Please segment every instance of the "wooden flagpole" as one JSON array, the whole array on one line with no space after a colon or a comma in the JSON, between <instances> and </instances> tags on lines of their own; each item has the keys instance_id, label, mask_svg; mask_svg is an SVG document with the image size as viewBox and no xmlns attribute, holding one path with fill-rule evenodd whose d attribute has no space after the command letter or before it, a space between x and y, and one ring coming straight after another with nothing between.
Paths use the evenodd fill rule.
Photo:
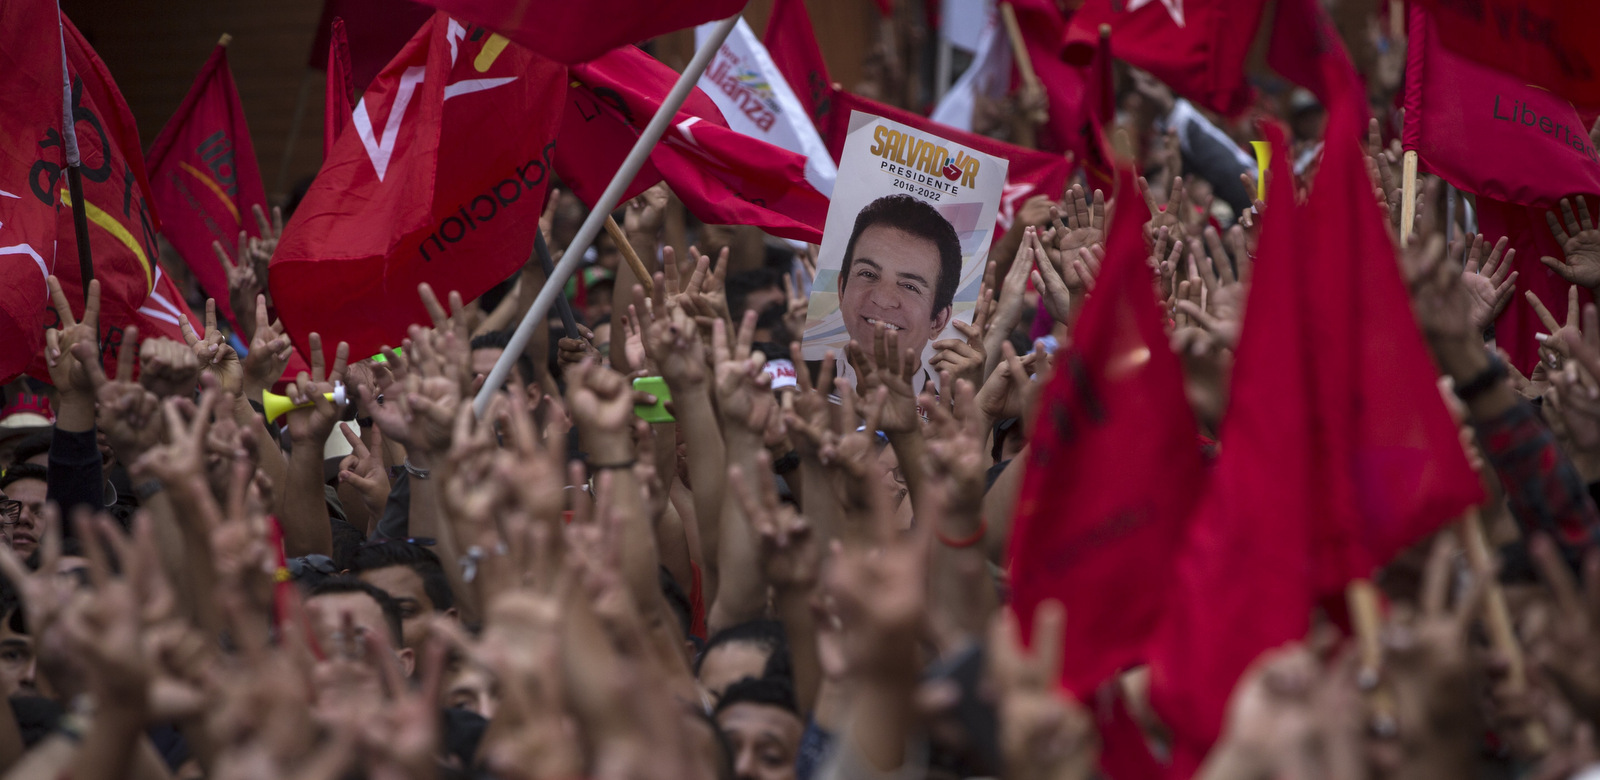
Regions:
<instances>
[{"instance_id":1,"label":"wooden flagpole","mask_svg":"<svg viewBox=\"0 0 1600 780\"><path fill-rule=\"evenodd\" d=\"M1491 646L1507 663L1507 681L1513 692L1520 694L1527 689L1526 662L1516 636L1504 591L1496 576L1496 570L1482 525L1479 510L1474 508L1462 517L1457 527L1468 562L1475 576L1481 578L1486 589L1483 618ZM1542 722L1532 719L1526 724L1523 736L1529 750L1537 755L1549 750L1550 737Z\"/></svg>"},{"instance_id":2,"label":"wooden flagpole","mask_svg":"<svg viewBox=\"0 0 1600 780\"><path fill-rule=\"evenodd\" d=\"M1399 229L1401 246L1406 247L1409 242L1409 237L1414 227L1416 215L1416 203L1418 160L1417 152L1413 150L1404 151L1402 167L1402 192L1401 217Z\"/></svg>"},{"instance_id":3,"label":"wooden flagpole","mask_svg":"<svg viewBox=\"0 0 1600 780\"><path fill-rule=\"evenodd\" d=\"M645 267L632 246L623 230L615 221L613 217L608 214L605 220L604 228L613 241L639 281L647 295L654 296L653 278Z\"/></svg>"},{"instance_id":4,"label":"wooden flagpole","mask_svg":"<svg viewBox=\"0 0 1600 780\"><path fill-rule=\"evenodd\" d=\"M511 338L510 342L485 381L474 401L475 414L481 416L496 391L503 385L518 356L522 354L536 326L542 328L556 298L562 294L566 280L576 271L589 247L682 104L740 17L736 14L719 22L702 44L640 136L610 183L596 202Z\"/></svg>"},{"instance_id":5,"label":"wooden flagpole","mask_svg":"<svg viewBox=\"0 0 1600 780\"><path fill-rule=\"evenodd\" d=\"M1014 10L1010 2L1000 2L998 9L1011 46L1016 65L1023 81L1030 88L1036 90L1041 86L1034 69Z\"/></svg>"}]
</instances>

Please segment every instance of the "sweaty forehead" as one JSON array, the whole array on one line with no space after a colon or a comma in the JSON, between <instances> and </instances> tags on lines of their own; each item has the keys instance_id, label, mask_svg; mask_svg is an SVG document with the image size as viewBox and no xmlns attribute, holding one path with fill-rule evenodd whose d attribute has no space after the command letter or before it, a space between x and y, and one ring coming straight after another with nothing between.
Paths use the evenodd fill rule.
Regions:
<instances>
[{"instance_id":1,"label":"sweaty forehead","mask_svg":"<svg viewBox=\"0 0 1600 780\"><path fill-rule=\"evenodd\" d=\"M740 702L726 707L717 715L718 724L724 731L741 734L749 738L771 737L791 746L798 745L804 726L796 715L778 706L748 702Z\"/></svg>"}]
</instances>

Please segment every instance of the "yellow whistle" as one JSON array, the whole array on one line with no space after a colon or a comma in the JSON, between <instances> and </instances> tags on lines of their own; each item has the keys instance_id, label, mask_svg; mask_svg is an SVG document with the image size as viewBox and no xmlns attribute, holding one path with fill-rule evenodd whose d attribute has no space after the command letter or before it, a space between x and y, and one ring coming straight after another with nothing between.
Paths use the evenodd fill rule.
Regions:
<instances>
[{"instance_id":1,"label":"yellow whistle","mask_svg":"<svg viewBox=\"0 0 1600 780\"><path fill-rule=\"evenodd\" d=\"M295 404L286 396L263 391L263 405L266 418L269 423L273 423L285 413L294 409L311 407L313 403ZM341 384L335 386L334 392L324 394L325 397L339 404L345 403L346 399L345 386Z\"/></svg>"}]
</instances>

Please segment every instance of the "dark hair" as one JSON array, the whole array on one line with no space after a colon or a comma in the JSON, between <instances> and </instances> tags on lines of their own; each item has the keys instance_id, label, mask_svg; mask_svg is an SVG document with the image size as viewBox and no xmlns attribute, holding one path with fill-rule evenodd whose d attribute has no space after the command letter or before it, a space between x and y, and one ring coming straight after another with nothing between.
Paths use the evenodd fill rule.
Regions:
<instances>
[{"instance_id":1,"label":"dark hair","mask_svg":"<svg viewBox=\"0 0 1600 780\"><path fill-rule=\"evenodd\" d=\"M504 350L509 348L513 330L507 329L483 333L473 337L469 343L469 351L475 351L481 349L499 349ZM518 356L514 365L522 382L527 383L534 381L535 375L535 365L525 352ZM551 350L552 356L555 351Z\"/></svg>"},{"instance_id":2,"label":"dark hair","mask_svg":"<svg viewBox=\"0 0 1600 780\"><path fill-rule=\"evenodd\" d=\"M363 593L371 597L379 606L390 630L392 646L397 649L403 646L402 620L398 603L386 592L375 586L350 576L339 576L329 578L315 586L306 597L307 601L316 597L354 593Z\"/></svg>"},{"instance_id":3,"label":"dark hair","mask_svg":"<svg viewBox=\"0 0 1600 780\"><path fill-rule=\"evenodd\" d=\"M48 453L54 432L47 430L28 434L21 438L20 442L13 451L12 459L14 463L21 464L41 454Z\"/></svg>"},{"instance_id":4,"label":"dark hair","mask_svg":"<svg viewBox=\"0 0 1600 780\"><path fill-rule=\"evenodd\" d=\"M506 330L491 331L472 337L469 343L469 349L474 350L490 348L504 349L509 346L512 333Z\"/></svg>"},{"instance_id":5,"label":"dark hair","mask_svg":"<svg viewBox=\"0 0 1600 780\"><path fill-rule=\"evenodd\" d=\"M448 610L453 606L453 594L439 558L432 550L405 540L383 540L361 546L352 557L348 568L354 574L397 566L407 567L418 575L434 611L441 612Z\"/></svg>"},{"instance_id":6,"label":"dark hair","mask_svg":"<svg viewBox=\"0 0 1600 780\"><path fill-rule=\"evenodd\" d=\"M783 289L783 274L775 269L764 267L759 267L728 275L725 284L725 290L730 312L736 321L741 318L746 308L746 300L751 293L768 289Z\"/></svg>"},{"instance_id":7,"label":"dark hair","mask_svg":"<svg viewBox=\"0 0 1600 780\"><path fill-rule=\"evenodd\" d=\"M960 241L952 225L931 205L907 194L894 194L877 199L859 212L852 233L846 246L838 283L839 293L844 291L858 240L867 228L881 224L933 242L939 251L940 273L935 286L932 310L935 314L951 306L959 279L962 260Z\"/></svg>"},{"instance_id":8,"label":"dark hair","mask_svg":"<svg viewBox=\"0 0 1600 780\"><path fill-rule=\"evenodd\" d=\"M4 470L0 477L0 491L18 481L26 479L34 479L43 482L47 482L47 471L46 467L28 463L17 463Z\"/></svg>"},{"instance_id":9,"label":"dark hair","mask_svg":"<svg viewBox=\"0 0 1600 780\"><path fill-rule=\"evenodd\" d=\"M792 679L793 672L783 625L776 620L758 619L736 624L720 630L710 637L700 655L695 659L694 672L697 677L705 658L719 646L730 644L746 644L760 647L769 653L762 676Z\"/></svg>"},{"instance_id":10,"label":"dark hair","mask_svg":"<svg viewBox=\"0 0 1600 780\"><path fill-rule=\"evenodd\" d=\"M740 703L748 703L778 707L799 717L798 707L792 685L786 680L768 677L756 678L746 677L730 684L724 691L714 710L714 716L719 715L727 708Z\"/></svg>"},{"instance_id":11,"label":"dark hair","mask_svg":"<svg viewBox=\"0 0 1600 780\"><path fill-rule=\"evenodd\" d=\"M366 540L366 534L346 520L330 517L330 528L332 540L332 554L330 558L336 571L342 571L353 568L353 561L356 554Z\"/></svg>"}]
</instances>

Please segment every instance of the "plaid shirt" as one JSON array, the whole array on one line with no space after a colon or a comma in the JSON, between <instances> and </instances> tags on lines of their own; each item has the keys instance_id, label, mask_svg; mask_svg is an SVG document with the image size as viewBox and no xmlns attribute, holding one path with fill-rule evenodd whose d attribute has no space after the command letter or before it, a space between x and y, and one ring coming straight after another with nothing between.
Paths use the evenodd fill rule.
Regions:
<instances>
[{"instance_id":1,"label":"plaid shirt","mask_svg":"<svg viewBox=\"0 0 1600 780\"><path fill-rule=\"evenodd\" d=\"M1486 455L1499 477L1506 492L1511 512L1525 536L1545 532L1567 552L1581 555L1584 547L1600 545L1600 514L1584 480L1572 462L1558 446L1552 432L1532 405L1524 400L1497 418L1474 425Z\"/></svg>"}]
</instances>

